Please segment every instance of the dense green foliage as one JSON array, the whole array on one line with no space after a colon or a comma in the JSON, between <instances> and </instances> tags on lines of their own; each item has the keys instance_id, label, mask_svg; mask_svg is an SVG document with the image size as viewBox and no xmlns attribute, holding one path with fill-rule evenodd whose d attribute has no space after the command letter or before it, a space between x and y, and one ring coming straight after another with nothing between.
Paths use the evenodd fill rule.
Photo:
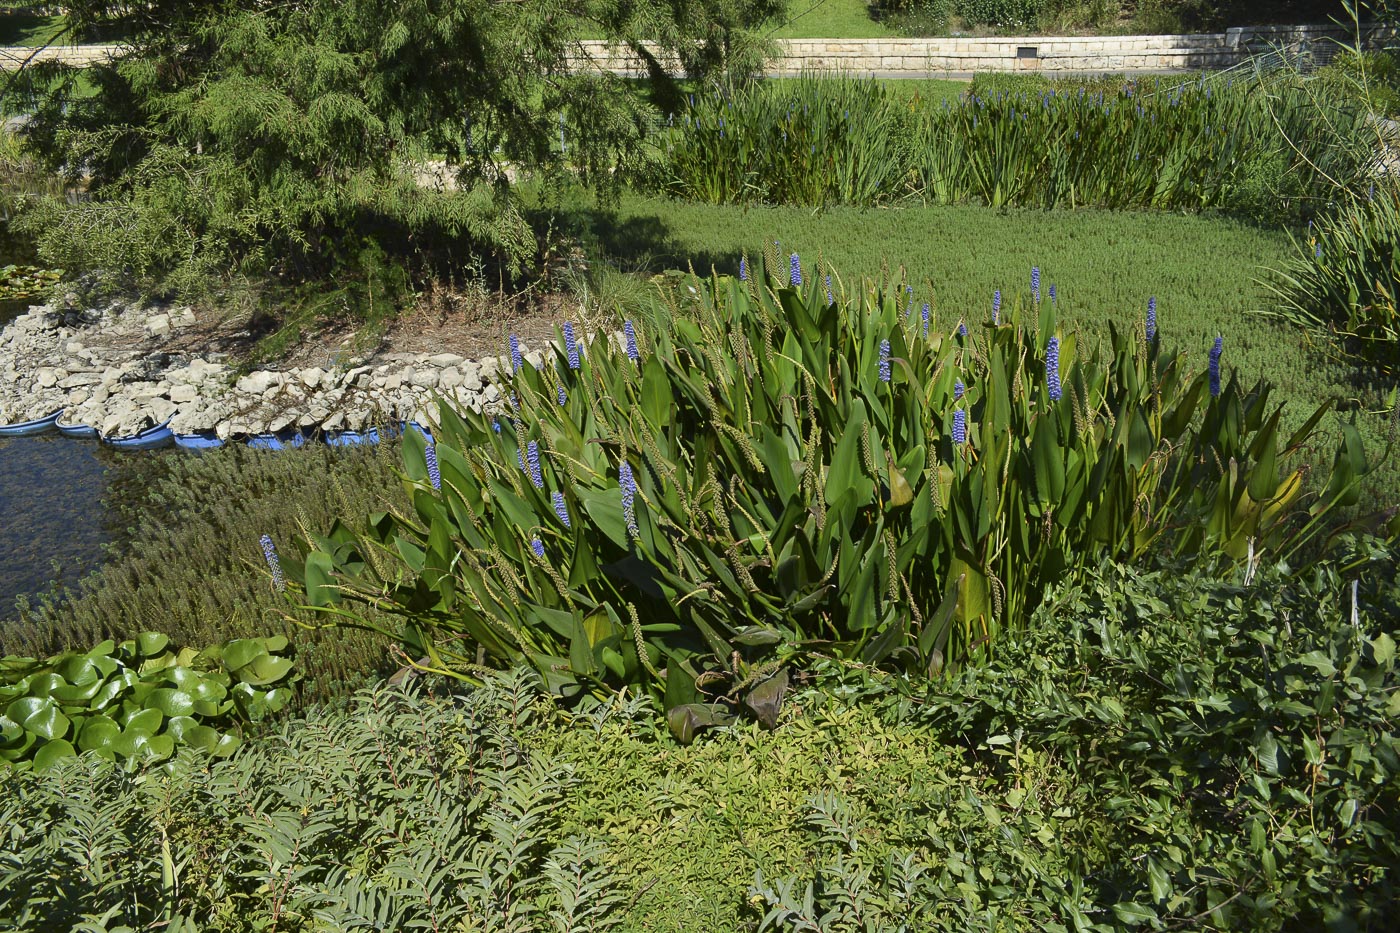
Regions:
<instances>
[{"instance_id":1,"label":"dense green foliage","mask_svg":"<svg viewBox=\"0 0 1400 933\"><path fill-rule=\"evenodd\" d=\"M710 203L889 204L912 198L940 204L975 201L993 206L1103 206L1113 208L1234 209L1267 216L1314 213L1324 180L1361 190L1374 136L1364 110L1348 99L1321 101L1293 79L1157 79L1122 83L1110 90L1052 84L1036 93L973 91L958 103L896 102L881 83L844 77L812 77L772 86L763 83L695 96L660 142L659 187L677 196Z\"/></svg>"},{"instance_id":2,"label":"dense green foliage","mask_svg":"<svg viewBox=\"0 0 1400 933\"><path fill-rule=\"evenodd\" d=\"M100 270L117 286L199 291L233 270L297 282L343 272L361 283L353 299L363 314L391 306L407 287L406 274L483 255L510 276L532 267L538 257L535 233L521 216L509 180L520 168L611 183L614 168L636 157L651 107L621 78L569 68L585 21L625 43L645 36L676 52L697 75L754 62L749 28L772 17L782 6L771 0L719 0L697 4L620 4L597 0L503 4L464 0L449 3L309 0L269 7L254 2L129 4L90 0L71 5L74 28L114 19L130 31L129 54L83 72L96 93L76 93L77 71L39 67L21 90L36 94L36 112L26 131L29 146L53 169L85 182L93 198L74 205L54 198L40 202L25 220L47 262L74 272ZM426 160L445 159L446 185L419 185ZM657 93L676 95L668 75L657 69Z\"/></svg>"},{"instance_id":3,"label":"dense green foliage","mask_svg":"<svg viewBox=\"0 0 1400 933\"><path fill-rule=\"evenodd\" d=\"M128 772L93 757L65 761L41 777L0 774L0 820L8 828L0 842L0 928L16 930L90 929L249 930L456 929L602 931L617 900L592 842L580 837L559 839L559 801L571 783L568 766L531 753L520 741L535 712L535 693L517 677L456 702L407 697L386 688L364 695L350 715L320 712L220 763L183 753L161 771Z\"/></svg>"},{"instance_id":4,"label":"dense green foliage","mask_svg":"<svg viewBox=\"0 0 1400 933\"><path fill-rule=\"evenodd\" d=\"M1400 790L1393 625L1400 607L1395 554L1370 541L1347 563L1300 574L1281 564L1223 583L1179 566L1152 572L1114 567L1055 594L1039 611L1044 619L987 662L936 686L829 664L814 687L796 690L775 733L740 724L688 747L673 744L644 697L560 709L529 678L513 675L452 701L377 689L345 711L318 712L215 763L187 751L160 769L126 772L89 755L42 773L0 773L0 926L35 931L91 918L97 929L166 921L230 930L348 929L361 917L393 928L461 909L460 920L496 909L503 929L550 927L542 910L559 910L560 929L651 931L790 929L1121 929L1125 927L1388 929L1396 919Z\"/></svg>"},{"instance_id":5,"label":"dense green foliage","mask_svg":"<svg viewBox=\"0 0 1400 933\"><path fill-rule=\"evenodd\" d=\"M753 280L683 278L668 292L673 330L629 339L626 355L599 336L583 348L570 331L542 370L519 365L500 388L514 408L495 414L458 413L444 405L433 446L411 433L403 445L414 510L339 525L288 571L311 603L343 618L343 596L404 616L398 635L426 668L468 675L482 665L530 664L561 696L632 683L663 697L673 730L685 739L743 705L771 725L790 677L782 662L794 652L814 651L932 674L984 657L1030 616L1050 583L1075 578L1107 555L1129 562L1160 549L1241 560L1256 554L1293 555L1335 510L1358 502L1358 480L1371 469L1355 429L1345 425L1323 490L1304 506L1302 471L1290 463L1328 409L1324 404L1285 442L1264 381L1247 390L1219 368L1192 373L1154 337L1114 335L1106 354L1057 329L1053 294L1042 302L1035 270L1031 295L973 321L936 320L900 282L844 288L808 269L805 289L795 255L779 264L793 287L755 272Z\"/></svg>"},{"instance_id":6,"label":"dense green foliage","mask_svg":"<svg viewBox=\"0 0 1400 933\"><path fill-rule=\"evenodd\" d=\"M91 752L104 759L166 759L181 745L193 746L218 756L229 755L240 743L239 733L230 730L245 722L256 722L283 708L291 696L293 660L279 655L289 647L285 638L235 640L201 649L171 647L167 635L145 632L118 645L109 640L85 651L72 651L42 660L9 655L0 659L0 759L13 768L47 768L80 752Z\"/></svg>"},{"instance_id":7,"label":"dense green foliage","mask_svg":"<svg viewBox=\"0 0 1400 933\"><path fill-rule=\"evenodd\" d=\"M397 459L394 447L363 449L311 446L277 453L232 446L191 456L179 451L140 460L142 477L124 479L125 498L107 503L127 530L115 543L104 567L58 596L21 602L17 614L6 606L0 624L0 653L41 657L110 640L126 640L145 630L159 629L181 645L203 645L276 633L291 639L303 679L296 687L299 701L326 701L359 687L368 675L393 671L386 641L369 634L346 631L306 631L287 620L285 600L270 586L258 539L264 534L286 543L308 528L326 528L339 513L403 506L393 475ZM210 495L210 490L230 490L228 495Z\"/></svg>"}]
</instances>

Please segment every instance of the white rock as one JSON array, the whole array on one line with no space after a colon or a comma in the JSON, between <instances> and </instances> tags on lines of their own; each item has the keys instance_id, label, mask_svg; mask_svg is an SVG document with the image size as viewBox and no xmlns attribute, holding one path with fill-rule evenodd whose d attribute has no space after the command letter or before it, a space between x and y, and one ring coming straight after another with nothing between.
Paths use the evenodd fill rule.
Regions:
<instances>
[{"instance_id":1,"label":"white rock","mask_svg":"<svg viewBox=\"0 0 1400 933\"><path fill-rule=\"evenodd\" d=\"M102 377L99 373L82 372L71 374L57 382L59 388L68 389L93 386L101 383Z\"/></svg>"},{"instance_id":2,"label":"white rock","mask_svg":"<svg viewBox=\"0 0 1400 933\"><path fill-rule=\"evenodd\" d=\"M453 367L457 366L463 362L463 358L457 355L448 353L443 353L428 357L427 362L433 366L438 368Z\"/></svg>"},{"instance_id":3,"label":"white rock","mask_svg":"<svg viewBox=\"0 0 1400 933\"><path fill-rule=\"evenodd\" d=\"M177 408L169 399L157 397L150 400L146 409L151 418L158 424L167 420L176 412Z\"/></svg>"},{"instance_id":4,"label":"white rock","mask_svg":"<svg viewBox=\"0 0 1400 933\"><path fill-rule=\"evenodd\" d=\"M147 336L152 337L158 337L168 335L171 328L171 320L169 314L156 314L151 316L147 319L144 330Z\"/></svg>"},{"instance_id":5,"label":"white rock","mask_svg":"<svg viewBox=\"0 0 1400 933\"><path fill-rule=\"evenodd\" d=\"M168 393L168 398L173 402L179 404L189 404L195 402L199 397L199 391L195 386L187 384L179 384L172 387Z\"/></svg>"},{"instance_id":6,"label":"white rock","mask_svg":"<svg viewBox=\"0 0 1400 933\"><path fill-rule=\"evenodd\" d=\"M36 374L36 380L38 385L43 388L49 388L54 386L59 382L60 376L60 371L49 367L45 367L38 370Z\"/></svg>"},{"instance_id":7,"label":"white rock","mask_svg":"<svg viewBox=\"0 0 1400 933\"><path fill-rule=\"evenodd\" d=\"M301 370L297 373L297 378L301 384L309 388L315 388L321 384L326 374L323 370L318 367L314 367Z\"/></svg>"},{"instance_id":8,"label":"white rock","mask_svg":"<svg viewBox=\"0 0 1400 933\"><path fill-rule=\"evenodd\" d=\"M437 387L439 380L439 375L435 370L429 369L422 369L415 372L411 380L414 385L422 388L429 389Z\"/></svg>"}]
</instances>

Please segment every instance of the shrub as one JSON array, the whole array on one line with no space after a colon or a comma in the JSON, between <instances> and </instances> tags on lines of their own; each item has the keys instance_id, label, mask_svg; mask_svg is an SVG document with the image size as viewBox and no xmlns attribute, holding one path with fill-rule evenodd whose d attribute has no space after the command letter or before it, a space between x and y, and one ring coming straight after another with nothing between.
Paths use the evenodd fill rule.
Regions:
<instances>
[{"instance_id":1,"label":"shrub","mask_svg":"<svg viewBox=\"0 0 1400 933\"><path fill-rule=\"evenodd\" d=\"M1330 477L1305 508L1302 471L1283 464L1312 438L1326 404L1282 445L1267 382L1246 391L1213 354L1210 372L1193 373L1159 341L1115 331L1106 353L1056 329L1054 299L1024 301L1013 299L990 319L938 323L913 306L912 289L863 285L846 292L794 256L781 263L782 285L755 268L752 280L684 278L667 296L671 327L642 339L628 321L625 354L599 334L584 348L567 335L541 370L517 363L499 391L513 406L497 414L458 413L444 405L432 447L411 431L404 445L411 514L380 513L311 538L305 563L288 562L288 574L332 620L346 618L345 598L402 615L398 636L425 668L471 678L480 666L532 665L561 697L637 683L663 699L673 728L683 738L745 706L771 725L788 682L787 660L808 650L931 674L987 657L1005 631L1023 627L1048 586L1095 566L1103 554L1130 561L1161 547L1214 560L1290 554L1318 535L1330 510L1357 502L1357 480L1371 469L1354 428L1345 425Z\"/></svg>"}]
</instances>

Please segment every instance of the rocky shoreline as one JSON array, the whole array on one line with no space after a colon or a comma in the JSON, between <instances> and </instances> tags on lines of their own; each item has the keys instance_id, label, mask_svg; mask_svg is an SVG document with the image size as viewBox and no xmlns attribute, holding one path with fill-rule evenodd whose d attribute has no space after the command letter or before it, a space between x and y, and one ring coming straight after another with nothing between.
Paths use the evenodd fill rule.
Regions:
<instances>
[{"instance_id":1,"label":"rocky shoreline","mask_svg":"<svg viewBox=\"0 0 1400 933\"><path fill-rule=\"evenodd\" d=\"M128 436L165 421L176 434L211 432L223 439L293 430L312 431L360 430L376 425L425 419L437 395L453 399L459 406L480 411L501 397L492 377L511 362L502 356L470 360L454 354L382 354L363 364L333 370L311 367L282 370L262 369L239 375L227 353L164 351L160 345L197 322L191 308L146 308L115 305L104 310L76 310L35 305L0 331L0 423L22 422L63 409L62 423L91 425L105 436ZM543 365L543 354L522 346L522 352L532 364Z\"/></svg>"}]
</instances>

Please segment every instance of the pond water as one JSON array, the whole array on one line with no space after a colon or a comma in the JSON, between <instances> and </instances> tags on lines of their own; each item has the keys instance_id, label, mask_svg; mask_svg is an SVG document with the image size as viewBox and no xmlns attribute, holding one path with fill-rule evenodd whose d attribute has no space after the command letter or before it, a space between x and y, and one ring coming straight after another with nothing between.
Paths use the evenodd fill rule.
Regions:
<instances>
[{"instance_id":1,"label":"pond water","mask_svg":"<svg viewBox=\"0 0 1400 933\"><path fill-rule=\"evenodd\" d=\"M34 437L0 438L0 619L12 617L15 598L22 595L35 596L49 591L54 580L69 584L100 564L103 552L102 545L114 537L116 521L102 505L108 485L107 468L118 455L101 449L94 441L82 441L50 434Z\"/></svg>"}]
</instances>

